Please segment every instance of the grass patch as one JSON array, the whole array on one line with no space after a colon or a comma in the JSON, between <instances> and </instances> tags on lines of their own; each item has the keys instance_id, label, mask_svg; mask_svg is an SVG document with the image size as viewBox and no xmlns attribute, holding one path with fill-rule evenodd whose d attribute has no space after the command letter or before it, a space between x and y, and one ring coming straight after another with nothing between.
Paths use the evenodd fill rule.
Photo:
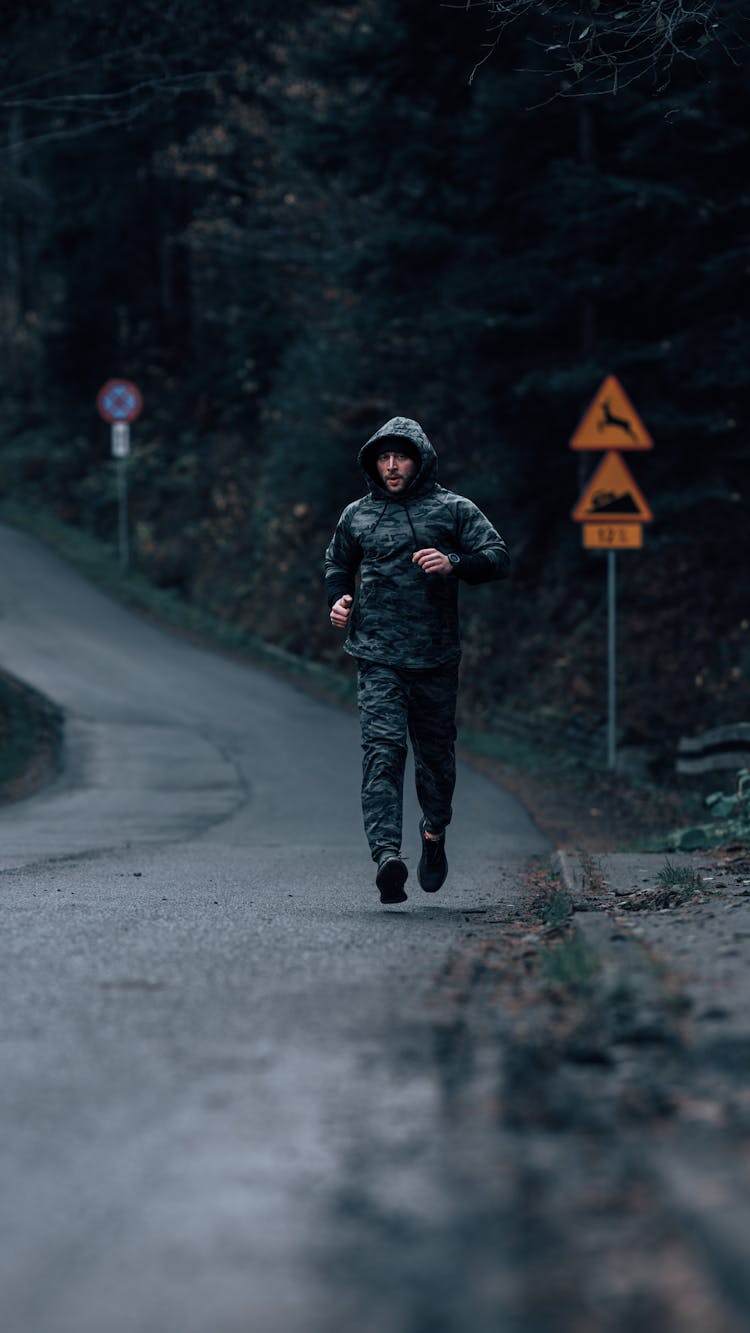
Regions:
<instances>
[{"instance_id":1,"label":"grass patch","mask_svg":"<svg viewBox=\"0 0 750 1333\"><path fill-rule=\"evenodd\" d=\"M568 892L556 888L542 908L542 918L545 925L555 928L560 928L568 923L573 913L573 900Z\"/></svg>"},{"instance_id":2,"label":"grass patch","mask_svg":"<svg viewBox=\"0 0 750 1333\"><path fill-rule=\"evenodd\" d=\"M572 897L562 886L559 868L554 859L554 854L547 854L534 857L527 866L526 875L530 890L536 893L530 904L530 911L536 920L553 929L561 929L569 923L574 910Z\"/></svg>"},{"instance_id":3,"label":"grass patch","mask_svg":"<svg viewBox=\"0 0 750 1333\"><path fill-rule=\"evenodd\" d=\"M573 932L570 936L545 950L541 957L542 974L546 985L550 988L567 991L575 995L587 994L590 990L592 982L599 969L598 957L586 944L580 934Z\"/></svg>"},{"instance_id":4,"label":"grass patch","mask_svg":"<svg viewBox=\"0 0 750 1333\"><path fill-rule=\"evenodd\" d=\"M670 888L676 888L689 895L704 888L704 880L700 873L691 866L676 866L667 859L657 875L657 879L660 885Z\"/></svg>"},{"instance_id":5,"label":"grass patch","mask_svg":"<svg viewBox=\"0 0 750 1333\"><path fill-rule=\"evenodd\" d=\"M621 908L630 911L659 910L679 907L694 898L696 894L705 892L706 886L702 876L697 870L688 866L676 866L667 859L664 865L657 874L657 887L641 891L621 900Z\"/></svg>"},{"instance_id":6,"label":"grass patch","mask_svg":"<svg viewBox=\"0 0 750 1333\"><path fill-rule=\"evenodd\" d=\"M607 886L601 864L584 848L578 848L578 857L582 879L582 886L584 893L596 896L606 892Z\"/></svg>"}]
</instances>

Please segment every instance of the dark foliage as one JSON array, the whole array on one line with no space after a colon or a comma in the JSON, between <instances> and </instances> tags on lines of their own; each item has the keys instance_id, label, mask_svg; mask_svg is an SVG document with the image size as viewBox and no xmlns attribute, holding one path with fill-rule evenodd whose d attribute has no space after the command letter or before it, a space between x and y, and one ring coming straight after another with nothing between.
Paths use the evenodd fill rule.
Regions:
<instances>
[{"instance_id":1,"label":"dark foliage","mask_svg":"<svg viewBox=\"0 0 750 1333\"><path fill-rule=\"evenodd\" d=\"M442 481L476 499L512 541L515 584L466 598L466 714L482 723L507 706L545 718L550 728L601 727L603 703L602 561L582 552L569 513L584 477L566 442L589 398L607 372L619 375L657 441L634 469L657 514L644 551L621 557L623 718L627 738L668 746L680 731L748 713L748 623L741 571L747 566L748 306L739 296L748 279L748 72L741 3L724 5L719 29L683 29L666 68L642 49L643 70L603 93L599 65L571 75L545 23L560 20L560 6L520 5L485 65L487 6L449 8L432 0L200 6L195 0L91 6L50 1L15 6L5 32L0 179L4 200L0 309L4 486L107 538L114 527L107 430L92 413L95 390L112 373L138 380L147 406L134 432L131 490L135 558L153 579L303 654L337 659L320 598L320 551L342 505L361 489L353 461L363 438L396 411L419 419L439 449ZM600 37L590 60L607 51L607 6L591 6Z\"/></svg>"}]
</instances>

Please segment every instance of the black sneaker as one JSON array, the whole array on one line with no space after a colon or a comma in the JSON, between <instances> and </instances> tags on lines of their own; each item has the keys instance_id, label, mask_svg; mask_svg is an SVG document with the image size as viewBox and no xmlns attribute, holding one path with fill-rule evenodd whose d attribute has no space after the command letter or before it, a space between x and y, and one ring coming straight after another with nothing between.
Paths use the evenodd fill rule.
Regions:
<instances>
[{"instance_id":1,"label":"black sneaker","mask_svg":"<svg viewBox=\"0 0 750 1333\"><path fill-rule=\"evenodd\" d=\"M439 839L430 839L425 836L425 818L420 821L420 834L422 846L422 852L418 868L418 881L425 892L432 893L437 892L443 884L446 878L448 870L448 864L445 852L445 837L444 833Z\"/></svg>"},{"instance_id":2,"label":"black sneaker","mask_svg":"<svg viewBox=\"0 0 750 1333\"><path fill-rule=\"evenodd\" d=\"M380 902L386 904L397 904L407 900L407 895L403 887L408 875L407 867L401 858L395 853L386 853L380 861L376 877L376 884L380 892Z\"/></svg>"}]
</instances>

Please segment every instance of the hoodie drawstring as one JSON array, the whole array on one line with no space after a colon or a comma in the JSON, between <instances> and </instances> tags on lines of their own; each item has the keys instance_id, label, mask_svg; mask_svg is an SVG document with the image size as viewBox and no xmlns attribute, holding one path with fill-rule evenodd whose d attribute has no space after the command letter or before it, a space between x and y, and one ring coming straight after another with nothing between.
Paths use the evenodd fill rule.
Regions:
<instances>
[{"instance_id":1,"label":"hoodie drawstring","mask_svg":"<svg viewBox=\"0 0 750 1333\"><path fill-rule=\"evenodd\" d=\"M372 529L372 533L375 532L387 510L388 502L387 500L383 502L383 507Z\"/></svg>"},{"instance_id":2,"label":"hoodie drawstring","mask_svg":"<svg viewBox=\"0 0 750 1333\"><path fill-rule=\"evenodd\" d=\"M404 507L409 524L413 537L415 545L415 551L420 549L418 538L410 515L408 505L404 505Z\"/></svg>"},{"instance_id":3,"label":"hoodie drawstring","mask_svg":"<svg viewBox=\"0 0 750 1333\"><path fill-rule=\"evenodd\" d=\"M415 545L415 550L420 549L419 540L412 521L407 503L402 505L407 518ZM378 527L388 508L389 504L398 503L398 501L385 500L382 508L370 532L374 534Z\"/></svg>"}]
</instances>

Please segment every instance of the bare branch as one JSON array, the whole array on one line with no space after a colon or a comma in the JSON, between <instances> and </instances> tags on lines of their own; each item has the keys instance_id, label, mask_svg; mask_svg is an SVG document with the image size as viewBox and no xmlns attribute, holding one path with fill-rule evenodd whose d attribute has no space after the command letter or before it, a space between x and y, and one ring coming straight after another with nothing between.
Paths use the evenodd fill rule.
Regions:
<instances>
[{"instance_id":1,"label":"bare branch","mask_svg":"<svg viewBox=\"0 0 750 1333\"><path fill-rule=\"evenodd\" d=\"M610 0L468 0L462 4L449 4L445 7L486 10L488 43L486 52L472 70L469 83L497 50L511 27L524 21L530 30L528 39L543 51L544 61L534 73L546 77L557 75L562 80L553 97L614 93L649 74L661 91L669 84L676 61L696 61L712 47L718 47L729 60L738 64L736 52L747 45L746 39L732 27L732 17L713 0L620 0L620 4Z\"/></svg>"},{"instance_id":2,"label":"bare branch","mask_svg":"<svg viewBox=\"0 0 750 1333\"><path fill-rule=\"evenodd\" d=\"M156 95L163 92L174 93L189 91L197 87L204 87L207 81L226 75L228 70L201 70L182 75L166 75L159 79L147 79L113 92L71 93L52 94L45 98L28 98L0 99L0 105L9 109L16 108L55 110L87 109L90 104L117 103L146 94Z\"/></svg>"}]
</instances>

